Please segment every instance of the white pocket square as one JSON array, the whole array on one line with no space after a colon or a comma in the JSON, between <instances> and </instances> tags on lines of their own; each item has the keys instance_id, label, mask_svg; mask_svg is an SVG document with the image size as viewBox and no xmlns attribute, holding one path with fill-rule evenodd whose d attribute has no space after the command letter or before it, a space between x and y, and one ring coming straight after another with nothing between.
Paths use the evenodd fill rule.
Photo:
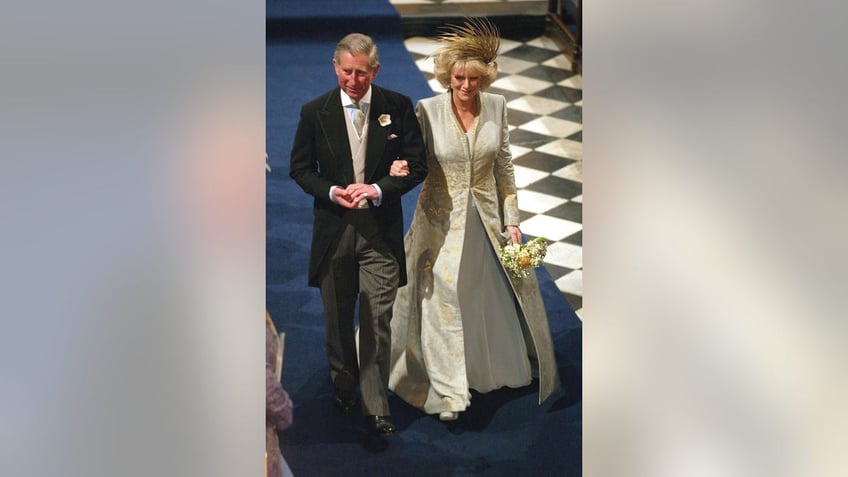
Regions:
<instances>
[{"instance_id":1,"label":"white pocket square","mask_svg":"<svg viewBox=\"0 0 848 477\"><path fill-rule=\"evenodd\" d=\"M389 135L387 140L391 140L396 138L399 136L393 133Z\"/></svg>"}]
</instances>

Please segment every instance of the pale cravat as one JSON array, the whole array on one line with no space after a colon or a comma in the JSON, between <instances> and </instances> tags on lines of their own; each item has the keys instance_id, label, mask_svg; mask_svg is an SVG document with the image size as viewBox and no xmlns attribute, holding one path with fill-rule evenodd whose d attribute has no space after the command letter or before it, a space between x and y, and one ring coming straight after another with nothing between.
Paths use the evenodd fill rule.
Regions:
<instances>
[{"instance_id":1,"label":"pale cravat","mask_svg":"<svg viewBox=\"0 0 848 477\"><path fill-rule=\"evenodd\" d=\"M364 125L365 125L365 115L360 107L360 104L354 102L355 112L353 122L355 128L358 136L361 138Z\"/></svg>"}]
</instances>

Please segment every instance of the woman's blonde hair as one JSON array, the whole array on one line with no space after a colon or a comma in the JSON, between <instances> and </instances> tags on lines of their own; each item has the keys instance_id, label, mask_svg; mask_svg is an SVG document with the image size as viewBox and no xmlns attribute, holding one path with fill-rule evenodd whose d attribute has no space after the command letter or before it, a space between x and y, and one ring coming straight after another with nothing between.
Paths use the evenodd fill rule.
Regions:
<instances>
[{"instance_id":1,"label":"woman's blonde hair","mask_svg":"<svg viewBox=\"0 0 848 477\"><path fill-rule=\"evenodd\" d=\"M452 71L457 66L469 73L481 75L480 89L485 90L494 82L497 76L497 64L494 60L497 56L500 44L499 32L495 26L486 19L478 18L467 18L462 26L456 25L450 25L445 28L445 32L436 39L445 45L434 53L434 76L442 86L449 89Z\"/></svg>"}]
</instances>

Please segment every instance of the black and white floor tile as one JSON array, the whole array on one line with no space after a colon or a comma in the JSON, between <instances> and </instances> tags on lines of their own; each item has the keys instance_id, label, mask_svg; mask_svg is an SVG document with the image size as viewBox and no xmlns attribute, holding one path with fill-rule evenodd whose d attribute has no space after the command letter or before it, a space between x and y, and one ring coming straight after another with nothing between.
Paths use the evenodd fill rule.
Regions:
<instances>
[{"instance_id":1,"label":"black and white floor tile","mask_svg":"<svg viewBox=\"0 0 848 477\"><path fill-rule=\"evenodd\" d=\"M545 35L525 42L503 39L498 60L499 76L487 91L503 95L507 99L511 146L522 222L521 229L527 238L543 236L551 241L545 261L545 267L578 315L582 315L582 164L582 76L573 72L569 59L554 40ZM404 42L435 93L440 93L445 90L433 77L431 55L439 45L429 38L411 37Z\"/></svg>"}]
</instances>

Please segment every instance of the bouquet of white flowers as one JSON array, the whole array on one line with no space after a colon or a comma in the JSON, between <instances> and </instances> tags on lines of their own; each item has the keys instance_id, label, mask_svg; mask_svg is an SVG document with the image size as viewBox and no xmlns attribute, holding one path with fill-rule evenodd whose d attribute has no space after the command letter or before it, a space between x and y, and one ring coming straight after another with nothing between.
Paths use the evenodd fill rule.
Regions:
<instances>
[{"instance_id":1,"label":"bouquet of white flowers","mask_svg":"<svg viewBox=\"0 0 848 477\"><path fill-rule=\"evenodd\" d=\"M539 237L522 244L509 244L501 248L499 252L499 256L505 268L518 278L523 278L529 275L531 269L540 266L546 254L547 248L547 238Z\"/></svg>"}]
</instances>

